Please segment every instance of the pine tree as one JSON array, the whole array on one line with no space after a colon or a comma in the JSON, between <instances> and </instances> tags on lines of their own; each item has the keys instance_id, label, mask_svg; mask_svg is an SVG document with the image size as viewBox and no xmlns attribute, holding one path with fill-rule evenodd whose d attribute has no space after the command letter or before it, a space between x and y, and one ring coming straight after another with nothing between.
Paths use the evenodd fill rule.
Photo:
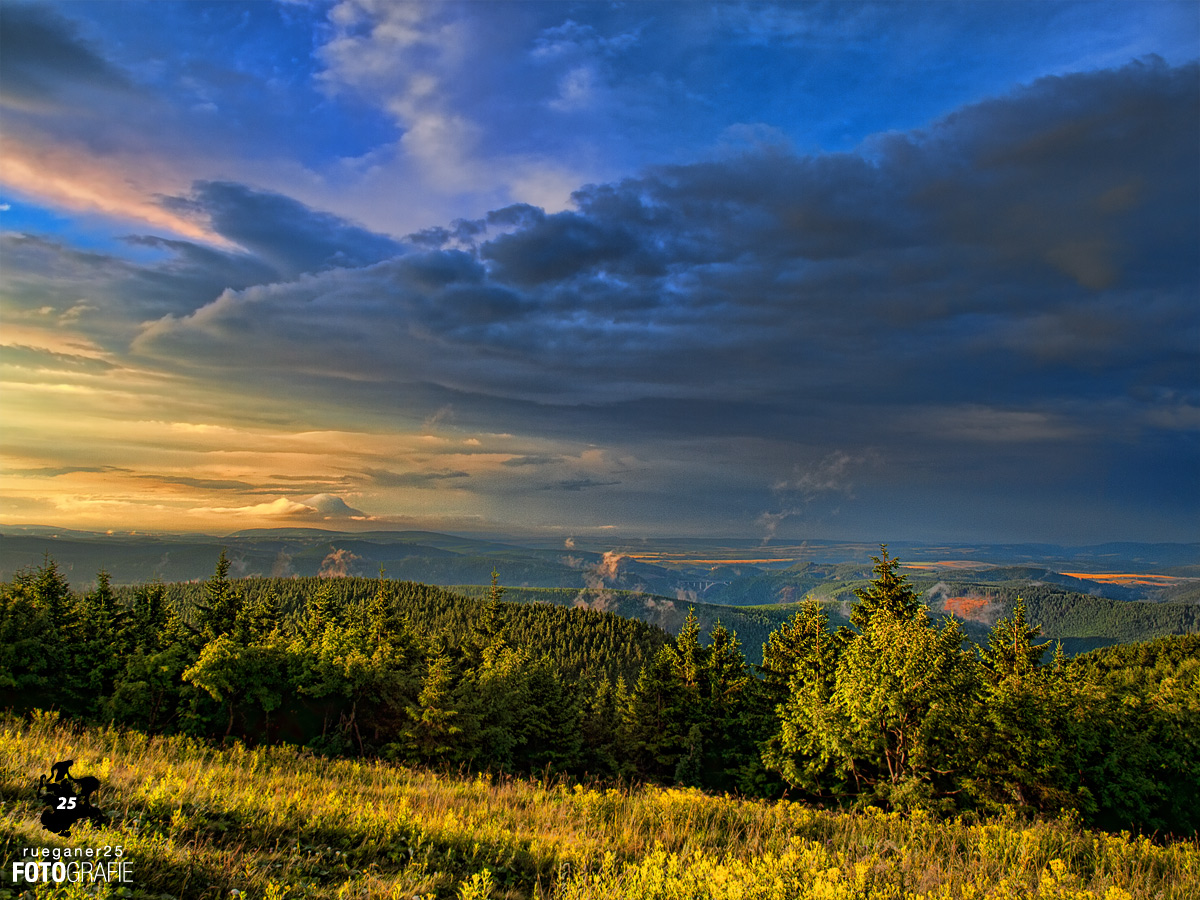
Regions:
<instances>
[{"instance_id":1,"label":"pine tree","mask_svg":"<svg viewBox=\"0 0 1200 900\"><path fill-rule=\"evenodd\" d=\"M404 732L403 751L408 758L427 763L434 763L450 758L455 751L461 729L457 723L458 712L453 703L454 672L452 659L439 647L429 656L421 688L415 703L406 707L410 722Z\"/></svg>"},{"instance_id":2,"label":"pine tree","mask_svg":"<svg viewBox=\"0 0 1200 900\"><path fill-rule=\"evenodd\" d=\"M229 577L230 563L226 551L222 550L213 575L205 584L204 600L196 603L196 629L199 637L206 640L211 640L228 632L234 625L245 602L244 594L233 585Z\"/></svg>"},{"instance_id":3,"label":"pine tree","mask_svg":"<svg viewBox=\"0 0 1200 900\"><path fill-rule=\"evenodd\" d=\"M62 670L58 650L59 634L52 621L50 609L38 599L34 586L35 576L30 571L17 572L11 584L0 586L0 703L20 708L31 700L49 707L55 705L57 692L55 674Z\"/></svg>"},{"instance_id":4,"label":"pine tree","mask_svg":"<svg viewBox=\"0 0 1200 900\"><path fill-rule=\"evenodd\" d=\"M305 602L299 630L304 639L311 647L320 643L327 627L338 624L337 605L334 595L333 579L320 579L315 591Z\"/></svg>"},{"instance_id":5,"label":"pine tree","mask_svg":"<svg viewBox=\"0 0 1200 900\"><path fill-rule=\"evenodd\" d=\"M237 640L242 644L249 645L264 641L273 633L282 631L279 616L279 599L272 588L257 594L253 600L246 601L238 612L233 628Z\"/></svg>"},{"instance_id":6,"label":"pine tree","mask_svg":"<svg viewBox=\"0 0 1200 900\"><path fill-rule=\"evenodd\" d=\"M25 588L33 604L43 610L48 627L43 634L40 653L47 670L39 682L49 689L49 705L64 707L75 713L83 713L92 699L92 670L94 659L85 641L85 624L82 620L80 606L66 579L59 570L55 561L46 553L41 567L31 575L18 576L17 582Z\"/></svg>"},{"instance_id":7,"label":"pine tree","mask_svg":"<svg viewBox=\"0 0 1200 900\"><path fill-rule=\"evenodd\" d=\"M1003 619L995 625L990 633L987 647L980 650L984 664L996 679L1027 673L1041 666L1045 650L1050 646L1049 641L1038 644L1033 642L1041 633L1040 626L1027 624L1025 601L1018 596L1012 615Z\"/></svg>"},{"instance_id":8,"label":"pine tree","mask_svg":"<svg viewBox=\"0 0 1200 900\"><path fill-rule=\"evenodd\" d=\"M42 565L31 578L24 579L32 590L33 599L47 610L53 623L61 629L70 626L74 610L73 595L67 580L58 569L57 563L46 553Z\"/></svg>"},{"instance_id":9,"label":"pine tree","mask_svg":"<svg viewBox=\"0 0 1200 900\"><path fill-rule=\"evenodd\" d=\"M74 681L78 694L76 702L79 709L93 712L113 690L114 683L128 653L127 641L131 636L126 628L127 613L117 602L111 587L110 576L102 568L98 573L96 587L80 598L74 626L72 661L76 670Z\"/></svg>"},{"instance_id":10,"label":"pine tree","mask_svg":"<svg viewBox=\"0 0 1200 900\"><path fill-rule=\"evenodd\" d=\"M686 751L680 758L674 773L673 780L675 784L686 787L696 787L701 786L704 776L703 758L704 754L704 742L700 726L696 724L691 726L688 732L686 742Z\"/></svg>"},{"instance_id":11,"label":"pine tree","mask_svg":"<svg viewBox=\"0 0 1200 900\"><path fill-rule=\"evenodd\" d=\"M939 630L924 620L875 613L864 632L851 642L839 658L830 709L817 731L824 752L838 759L838 770L849 776L860 796L896 807L928 802L953 790L954 778L962 766L961 729L976 691L976 666L973 656L962 649L963 635L957 622L948 618Z\"/></svg>"},{"instance_id":12,"label":"pine tree","mask_svg":"<svg viewBox=\"0 0 1200 900\"><path fill-rule=\"evenodd\" d=\"M643 668L627 702L623 718L622 739L631 766L638 776L664 781L673 776L680 757L686 752L688 735L697 706L697 698L686 691L679 674L678 657L675 647L669 646L661 649Z\"/></svg>"},{"instance_id":13,"label":"pine tree","mask_svg":"<svg viewBox=\"0 0 1200 900\"><path fill-rule=\"evenodd\" d=\"M1072 804L1064 736L1075 727L1064 699L1070 694L1060 658L1054 667L1043 667L1042 656L1049 642L1034 644L1041 628L1027 625L1025 602L1018 598L1012 615L1001 620L992 628L987 646L979 649L983 685L971 719L963 729L963 741L970 767L963 780L976 803L990 812L1014 805L1022 809L1052 812Z\"/></svg>"},{"instance_id":14,"label":"pine tree","mask_svg":"<svg viewBox=\"0 0 1200 900\"><path fill-rule=\"evenodd\" d=\"M899 559L889 557L886 545L881 545L881 556L872 558L875 564L873 568L874 577L868 587L856 589L855 593L859 601L851 612L850 622L860 630L864 630L872 617L878 612L883 611L894 617L906 620L916 618L920 613L921 607L920 598L907 583L907 576L899 573L900 563Z\"/></svg>"},{"instance_id":15,"label":"pine tree","mask_svg":"<svg viewBox=\"0 0 1200 900\"><path fill-rule=\"evenodd\" d=\"M579 724L581 743L581 764L583 771L600 776L609 776L617 774L619 767L618 759L622 754L619 746L620 714L628 698L624 696L623 683L618 687L601 674L592 684L585 684L581 690L584 700Z\"/></svg>"},{"instance_id":16,"label":"pine tree","mask_svg":"<svg viewBox=\"0 0 1200 900\"><path fill-rule=\"evenodd\" d=\"M765 652L797 648L793 660L772 658L770 664L781 675L790 669L788 699L778 707L781 733L765 754L790 784L816 796L829 791L836 799L857 796L860 800L898 807L931 803L955 790L955 778L962 766L961 729L976 688L976 659L962 650L962 632L954 620L947 620L940 629L933 627L918 600L884 547L870 587L857 591L860 601L850 617L858 630L828 636L820 611L811 605L787 638L765 648Z\"/></svg>"},{"instance_id":17,"label":"pine tree","mask_svg":"<svg viewBox=\"0 0 1200 900\"><path fill-rule=\"evenodd\" d=\"M530 675L531 660L527 651L510 647L500 639L483 648L481 660L467 671L457 686L456 701L461 713L462 737L458 750L459 760L481 766L492 765L505 770L512 770L519 760L519 755L528 737L526 715L530 701Z\"/></svg>"},{"instance_id":18,"label":"pine tree","mask_svg":"<svg viewBox=\"0 0 1200 900\"><path fill-rule=\"evenodd\" d=\"M779 773L787 783L815 796L833 788L838 780L833 774L834 762L817 733L829 713L838 658L850 634L830 632L828 615L820 602L810 599L791 619L770 635L763 647L762 682L766 705L772 714L772 726L760 747L763 763L770 770Z\"/></svg>"},{"instance_id":19,"label":"pine tree","mask_svg":"<svg viewBox=\"0 0 1200 900\"><path fill-rule=\"evenodd\" d=\"M182 681L182 673L190 663L188 630L166 597L166 590L160 581L135 588L129 619L129 641L132 647L115 679L111 693L102 704L102 715L153 732L175 718L183 695L193 688Z\"/></svg>"},{"instance_id":20,"label":"pine tree","mask_svg":"<svg viewBox=\"0 0 1200 900\"><path fill-rule=\"evenodd\" d=\"M699 700L701 669L704 663L705 651L699 640L700 628L694 607L689 607L686 618L674 645L674 663L678 679L684 690Z\"/></svg>"},{"instance_id":21,"label":"pine tree","mask_svg":"<svg viewBox=\"0 0 1200 900\"><path fill-rule=\"evenodd\" d=\"M131 643L145 650L160 650L171 638L173 632L178 629L180 624L174 611L168 603L164 586L160 581L149 584L141 585L134 590L130 615Z\"/></svg>"},{"instance_id":22,"label":"pine tree","mask_svg":"<svg viewBox=\"0 0 1200 900\"><path fill-rule=\"evenodd\" d=\"M747 769L759 767L757 742L763 737L751 728L755 684L739 646L737 635L718 622L711 631L701 675L704 695L703 710L703 746L700 757L700 783L707 788L720 791L735 789L748 778L755 778ZM689 730L689 754L696 745Z\"/></svg>"},{"instance_id":23,"label":"pine tree","mask_svg":"<svg viewBox=\"0 0 1200 900\"><path fill-rule=\"evenodd\" d=\"M580 762L582 750L582 738L580 724L581 710L577 690L560 678L548 656L543 655L528 665L525 677L525 706L519 719L521 738L516 764L518 768L531 771L546 770L563 772L572 769Z\"/></svg>"}]
</instances>

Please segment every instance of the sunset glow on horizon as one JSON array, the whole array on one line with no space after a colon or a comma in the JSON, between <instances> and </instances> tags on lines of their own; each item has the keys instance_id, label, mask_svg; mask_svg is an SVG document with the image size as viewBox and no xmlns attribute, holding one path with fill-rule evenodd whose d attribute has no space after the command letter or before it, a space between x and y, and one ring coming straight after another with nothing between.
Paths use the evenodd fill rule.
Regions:
<instances>
[{"instance_id":1,"label":"sunset glow on horizon","mask_svg":"<svg viewBox=\"0 0 1200 900\"><path fill-rule=\"evenodd\" d=\"M1200 7L1188 2L811 3L645 3L113 2L0 3L0 522L92 530L225 533L259 527L741 537L774 544L810 538L955 541L1200 541Z\"/></svg>"}]
</instances>

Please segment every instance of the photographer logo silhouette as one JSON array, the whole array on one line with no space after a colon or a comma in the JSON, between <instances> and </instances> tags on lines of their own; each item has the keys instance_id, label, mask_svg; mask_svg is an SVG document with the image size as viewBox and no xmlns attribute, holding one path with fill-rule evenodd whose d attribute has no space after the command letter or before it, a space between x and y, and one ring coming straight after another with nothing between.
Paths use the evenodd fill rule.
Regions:
<instances>
[{"instance_id":1,"label":"photographer logo silhouette","mask_svg":"<svg viewBox=\"0 0 1200 900\"><path fill-rule=\"evenodd\" d=\"M40 816L41 823L45 829L61 836L68 837L72 826L85 818L97 825L106 825L109 818L103 811L92 804L91 798L101 786L99 779L89 775L74 777L69 774L75 760L65 760L52 764L50 778L42 774L37 789L37 797L48 804Z\"/></svg>"},{"instance_id":2,"label":"photographer logo silhouette","mask_svg":"<svg viewBox=\"0 0 1200 900\"><path fill-rule=\"evenodd\" d=\"M47 846L22 849L11 869L11 886L64 883L93 885L98 882L130 884L133 880L133 863L126 857L123 846ZM108 825L109 815L93 804L92 799L101 786L99 779L89 775L75 777L70 774L75 760L63 760L53 764L50 776L41 775L36 790L36 797L47 804L40 817L41 824L46 830L63 837L69 837L73 826L84 819L98 826ZM9 885L0 883L0 894L10 892ZM4 878L9 874L5 866Z\"/></svg>"}]
</instances>

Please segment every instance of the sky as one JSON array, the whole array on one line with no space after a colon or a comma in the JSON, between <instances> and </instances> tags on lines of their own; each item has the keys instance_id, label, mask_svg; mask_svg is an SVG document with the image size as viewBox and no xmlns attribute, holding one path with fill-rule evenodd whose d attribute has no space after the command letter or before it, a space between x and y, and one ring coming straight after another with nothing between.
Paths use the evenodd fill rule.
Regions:
<instances>
[{"instance_id":1,"label":"sky","mask_svg":"<svg viewBox=\"0 0 1200 900\"><path fill-rule=\"evenodd\" d=\"M557 2L1 2L0 7L0 522L86 529L224 533L256 527L507 532L566 539L584 535L948 541L1200 541L1200 6L1193 2L587 3Z\"/></svg>"}]
</instances>

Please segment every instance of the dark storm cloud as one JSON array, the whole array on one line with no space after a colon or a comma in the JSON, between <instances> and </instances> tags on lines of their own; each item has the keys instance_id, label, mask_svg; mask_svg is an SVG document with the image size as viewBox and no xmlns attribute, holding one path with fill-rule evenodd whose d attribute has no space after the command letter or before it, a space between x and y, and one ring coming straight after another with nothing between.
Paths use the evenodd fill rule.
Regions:
<instances>
[{"instance_id":1,"label":"dark storm cloud","mask_svg":"<svg viewBox=\"0 0 1200 900\"><path fill-rule=\"evenodd\" d=\"M382 469L364 469L363 474L372 484L383 487L429 487L448 480L469 478L470 474L463 471L451 471L424 473L420 472L396 473Z\"/></svg>"},{"instance_id":2,"label":"dark storm cloud","mask_svg":"<svg viewBox=\"0 0 1200 900\"><path fill-rule=\"evenodd\" d=\"M542 490L577 492L582 490L600 487L619 485L621 481L601 481L589 478L577 478L564 480L543 486Z\"/></svg>"},{"instance_id":3,"label":"dark storm cloud","mask_svg":"<svg viewBox=\"0 0 1200 900\"><path fill-rule=\"evenodd\" d=\"M504 460L501 464L507 467L542 466L554 464L561 461L561 457L537 455L526 455L514 457Z\"/></svg>"},{"instance_id":4,"label":"dark storm cloud","mask_svg":"<svg viewBox=\"0 0 1200 900\"><path fill-rule=\"evenodd\" d=\"M581 273L634 256L639 246L634 234L621 223L569 212L547 216L540 210L522 207L518 216L500 218L504 211L490 218L493 223L520 224L520 230L500 236L483 245L480 256L494 263L493 274L497 280L523 286L532 286L569 279Z\"/></svg>"},{"instance_id":5,"label":"dark storm cloud","mask_svg":"<svg viewBox=\"0 0 1200 900\"><path fill-rule=\"evenodd\" d=\"M74 305L82 303L78 314L90 313L97 336L105 346L124 338L130 326L165 315L184 315L217 299L225 290L240 290L259 284L282 281L332 268L359 267L399 254L401 246L389 238L366 231L338 217L310 209L289 198L236 184L199 182L190 198L163 198L162 205L198 218L210 218L215 231L243 248L243 252L219 249L188 241L149 235L129 235L121 240L135 254L156 251L161 258L155 262L139 262L111 253L78 250L41 237L18 233L0 234L0 252L4 256L10 297L15 306L66 314L71 307L61 305L65 296ZM449 252L404 263L413 286L431 291L459 281L479 281L483 266L465 255Z\"/></svg>"},{"instance_id":6,"label":"dark storm cloud","mask_svg":"<svg viewBox=\"0 0 1200 900\"><path fill-rule=\"evenodd\" d=\"M1149 60L1114 70L1047 78L1007 95L966 107L920 131L880 135L853 153L807 156L769 148L695 164L660 167L621 182L587 186L575 193L576 209L555 214L519 205L410 243L426 248L359 268L342 268L287 283L233 290L189 316L176 314L147 326L136 347L164 363L247 383L285 372L332 401L381 411L396 403L454 403L459 424L591 441L720 441L732 467L745 451L736 441L762 438L751 468L713 488L713 502L757 471L795 492L835 452L873 460L863 478L977 483L984 496L1039 466L1050 483L1082 465L1094 479L1110 477L1090 467L1095 444L1156 447L1170 458L1140 463L1182 469L1190 438L1149 440L1148 435L1192 435L1196 429L1200 207L1198 68ZM547 487L572 491L607 483L581 478Z\"/></svg>"},{"instance_id":7,"label":"dark storm cloud","mask_svg":"<svg viewBox=\"0 0 1200 900\"><path fill-rule=\"evenodd\" d=\"M211 302L228 288L241 289L274 277L274 269L247 255L214 250L185 241L169 240L153 236L130 236L124 242L136 251L156 251L161 258L154 262L141 262L108 253L78 250L41 237L17 233L0 234L0 254L5 260L6 299L10 312L40 319L53 318L73 325L105 348L123 350L143 322L171 314L181 315Z\"/></svg>"},{"instance_id":8,"label":"dark storm cloud","mask_svg":"<svg viewBox=\"0 0 1200 900\"><path fill-rule=\"evenodd\" d=\"M0 30L3 34L4 51L0 56L0 101L20 107L43 108L49 106L78 105L78 98L71 95L80 88L126 89L129 85L123 74L98 55L79 34L77 26L46 6L29 3L0 3Z\"/></svg>"},{"instance_id":9,"label":"dark storm cloud","mask_svg":"<svg viewBox=\"0 0 1200 900\"><path fill-rule=\"evenodd\" d=\"M821 404L910 401L945 407L980 402L1016 407L1068 397L1121 395L1138 385L1192 385L1197 267L1196 66L1172 69L1152 59L1115 71L1045 79L1012 95L966 108L921 132L880 136L859 153L807 157L772 150L694 165L662 167L621 183L589 186L575 194L578 210L549 215L528 206L499 210L480 225L503 232L466 250L432 250L298 282L228 293L190 318L164 320L146 332L141 347L225 365L293 366L359 377L428 382L457 390L556 403L753 402L802 417ZM350 233L309 213L307 221L331 239L306 255L316 261ZM225 185L221 195L245 200L253 194ZM377 240L362 259L391 251ZM699 416L690 424L703 432L712 418Z\"/></svg>"},{"instance_id":10,"label":"dark storm cloud","mask_svg":"<svg viewBox=\"0 0 1200 900\"><path fill-rule=\"evenodd\" d=\"M280 276L288 278L336 267L361 267L398 254L402 249L395 241L357 226L334 215L313 210L293 199L279 194L252 189L242 184L223 182L199 182L194 187L194 197L167 203L207 215L214 230L275 268Z\"/></svg>"},{"instance_id":11,"label":"dark storm cloud","mask_svg":"<svg viewBox=\"0 0 1200 900\"><path fill-rule=\"evenodd\" d=\"M248 336L270 327L279 338L263 364L290 364L292 351L310 355L316 335L327 334L331 359L351 334L360 351L338 363L349 374L359 365L410 379L405 359L418 359L436 384L543 399L620 401L636 394L749 399L775 387L819 391L824 397L859 396L870 384L892 396L930 391L958 403L986 388L1000 402L1018 402L1059 382L1068 392L1099 377L1105 392L1134 378L1171 381L1183 378L1194 335L1197 211L1195 66L1173 70L1152 61L1110 72L1046 79L1021 92L960 111L923 132L880 137L861 153L806 157L771 152L694 165L659 168L642 177L578 191L578 210L549 215L528 207L498 212L492 220L516 229L482 242L474 252L436 250L320 279L229 294L191 319L161 324L152 334L164 347L210 327L229 337L243 325ZM340 237L304 254L325 261ZM378 241L364 259L390 249ZM245 200L244 189L222 191ZM400 336L408 353L389 343Z\"/></svg>"}]
</instances>

